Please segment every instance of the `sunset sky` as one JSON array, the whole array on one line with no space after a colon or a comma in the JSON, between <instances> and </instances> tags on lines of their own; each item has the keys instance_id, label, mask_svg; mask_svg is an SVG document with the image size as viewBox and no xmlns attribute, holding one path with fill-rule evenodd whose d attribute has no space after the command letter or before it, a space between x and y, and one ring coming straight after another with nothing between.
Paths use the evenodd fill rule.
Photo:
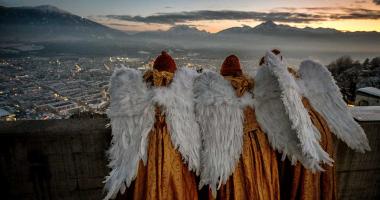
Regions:
<instances>
[{"instance_id":1,"label":"sunset sky","mask_svg":"<svg viewBox=\"0 0 380 200\"><path fill-rule=\"evenodd\" d=\"M332 28L344 31L380 31L380 0L232 0L134 0L136 1L128 0L0 0L0 5L7 6L32 6L49 4L78 15L86 17L117 29L134 32L138 31L155 30L165 30L173 26L182 24L194 26L199 29L211 32L216 32L230 27L246 25L250 26L254 26L268 20L271 20L279 24L286 24L298 27L319 27Z\"/></svg>"}]
</instances>

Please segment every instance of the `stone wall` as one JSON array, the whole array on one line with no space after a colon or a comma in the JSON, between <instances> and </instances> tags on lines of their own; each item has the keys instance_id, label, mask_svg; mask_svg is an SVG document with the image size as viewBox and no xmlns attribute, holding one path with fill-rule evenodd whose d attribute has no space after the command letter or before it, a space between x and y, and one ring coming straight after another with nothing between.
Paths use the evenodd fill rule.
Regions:
<instances>
[{"instance_id":1,"label":"stone wall","mask_svg":"<svg viewBox=\"0 0 380 200\"><path fill-rule=\"evenodd\" d=\"M105 153L110 140L110 129L105 129L106 119L100 119L82 120L77 119L73 120L28 121L9 122L0 124L0 181L1 199L70 199L74 200L79 199L101 199L102 195L103 180L108 171Z\"/></svg>"},{"instance_id":2,"label":"stone wall","mask_svg":"<svg viewBox=\"0 0 380 200\"><path fill-rule=\"evenodd\" d=\"M371 149L371 151L364 154L355 152L347 147L343 142L336 142L336 148L335 163L337 167L337 175L338 193L339 199L351 200L364 199L380 199L380 127L380 121L376 122L360 122L367 135Z\"/></svg>"},{"instance_id":3,"label":"stone wall","mask_svg":"<svg viewBox=\"0 0 380 200\"><path fill-rule=\"evenodd\" d=\"M0 122L0 181L1 199L68 199L72 200L81 199L102 199L103 180L108 171L106 166L107 162L105 152L109 145L111 129L104 126L108 123L106 119L72 119L68 120L32 121ZM378 191L380 180L380 122L360 122L369 138L372 151L365 154L355 153L347 148L345 144L338 142L336 146L336 161L338 177L338 189L340 199L380 199L380 195Z\"/></svg>"}]
</instances>

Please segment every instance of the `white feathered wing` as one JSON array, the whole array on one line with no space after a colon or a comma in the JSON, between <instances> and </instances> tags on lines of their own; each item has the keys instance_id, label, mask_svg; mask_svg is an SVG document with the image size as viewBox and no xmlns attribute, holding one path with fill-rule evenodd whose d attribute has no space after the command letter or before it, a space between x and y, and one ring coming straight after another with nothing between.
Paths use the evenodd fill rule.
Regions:
<instances>
[{"instance_id":1,"label":"white feathered wing","mask_svg":"<svg viewBox=\"0 0 380 200\"><path fill-rule=\"evenodd\" d=\"M279 58L269 51L265 57L266 63L257 73L255 77L254 102L257 120L264 131L267 135L269 141L273 148L283 153L283 159L287 156L293 164L298 160L307 168L313 171L320 171L324 170L320 166L321 163L326 163L331 165L333 161L329 156L322 148L319 143L320 135L316 128L312 123L307 111L302 103L299 88L284 64Z\"/></svg>"},{"instance_id":2,"label":"white feathered wing","mask_svg":"<svg viewBox=\"0 0 380 200\"><path fill-rule=\"evenodd\" d=\"M226 182L228 178L233 172L242 152L243 128L243 123L244 117L243 108L251 103L252 97L248 94L240 98L237 97L229 81L225 80L222 76L210 71L206 71L195 80L194 85L195 104L196 118L199 124L202 140L201 161L200 188L208 184L215 198L217 189Z\"/></svg>"},{"instance_id":3,"label":"white feathered wing","mask_svg":"<svg viewBox=\"0 0 380 200\"><path fill-rule=\"evenodd\" d=\"M342 97L341 93L328 69L320 64L311 60L307 60L302 62L298 71L300 78L298 82L299 86L303 89L304 95L307 97L314 109L324 117L333 133L337 135L337 137L344 141L350 148L363 153L367 150L370 150L367 138L364 131L354 119Z\"/></svg>"},{"instance_id":4,"label":"white feathered wing","mask_svg":"<svg viewBox=\"0 0 380 200\"><path fill-rule=\"evenodd\" d=\"M153 101L159 105L162 105L164 110L168 127L174 147L179 150L184 160L188 165L189 170L196 172L199 176L200 161L200 157L199 155L201 146L201 142L199 130L199 127L195 119L193 93L193 83L198 74L195 70L184 68L177 69L172 82L168 87L160 87L155 89L155 95Z\"/></svg>"},{"instance_id":5,"label":"white feathered wing","mask_svg":"<svg viewBox=\"0 0 380 200\"><path fill-rule=\"evenodd\" d=\"M108 192L104 199L115 198L119 191L123 194L125 190L136 177L138 164L141 158L146 163L146 137L153 126L154 122L154 108L151 101L152 97L152 92L148 90L142 78L142 74L136 70L123 67L116 69L111 77L110 84L110 100L111 98L110 108L106 115L111 119L112 133L112 141L108 154L110 161L109 166L111 169L110 175L106 177L105 184L105 190Z\"/></svg>"}]
</instances>

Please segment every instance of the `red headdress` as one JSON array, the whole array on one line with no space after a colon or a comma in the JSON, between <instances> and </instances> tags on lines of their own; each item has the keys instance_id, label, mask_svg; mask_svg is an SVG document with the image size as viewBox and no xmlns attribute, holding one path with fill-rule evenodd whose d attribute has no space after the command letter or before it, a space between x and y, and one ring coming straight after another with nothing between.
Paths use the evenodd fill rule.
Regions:
<instances>
[{"instance_id":1,"label":"red headdress","mask_svg":"<svg viewBox=\"0 0 380 200\"><path fill-rule=\"evenodd\" d=\"M240 63L238 57L234 55L229 55L224 61L221 67L220 73L224 76L240 76L242 75L242 71L240 65Z\"/></svg>"},{"instance_id":2,"label":"red headdress","mask_svg":"<svg viewBox=\"0 0 380 200\"><path fill-rule=\"evenodd\" d=\"M153 68L159 71L165 71L173 73L176 71L176 64L172 57L169 54L168 55L166 51L162 51L161 53L162 54L158 56L154 62Z\"/></svg>"}]
</instances>

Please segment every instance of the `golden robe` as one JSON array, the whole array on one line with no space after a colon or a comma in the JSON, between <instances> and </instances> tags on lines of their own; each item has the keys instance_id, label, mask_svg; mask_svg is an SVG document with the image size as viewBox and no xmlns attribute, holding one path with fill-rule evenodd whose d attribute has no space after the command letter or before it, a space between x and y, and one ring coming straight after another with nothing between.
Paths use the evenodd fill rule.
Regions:
<instances>
[{"instance_id":1,"label":"golden robe","mask_svg":"<svg viewBox=\"0 0 380 200\"><path fill-rule=\"evenodd\" d=\"M326 170L323 172L319 172L313 173L309 170L305 169L299 162L293 167L287 158L284 162L280 162L281 192L281 199L290 200L333 200L337 199L336 181L335 166L323 165L322 167ZM313 124L319 131L321 135L321 139L320 143L322 147L330 156L334 156L334 148L332 134L325 120L310 104L308 98L303 98L302 101L310 116Z\"/></svg>"},{"instance_id":2,"label":"golden robe","mask_svg":"<svg viewBox=\"0 0 380 200\"><path fill-rule=\"evenodd\" d=\"M123 195L119 195L116 199L153 200L170 200L174 199L179 200L193 200L198 199L198 189L195 175L191 172L183 161L181 154L175 149L172 143L170 134L165 120L165 116L159 107L156 107L154 127L149 134L148 139L147 162L145 166L142 161L140 161L136 179L132 182L130 186ZM148 71L144 76L145 80L155 86L164 86L169 85L174 75L168 72Z\"/></svg>"},{"instance_id":3,"label":"golden robe","mask_svg":"<svg viewBox=\"0 0 380 200\"><path fill-rule=\"evenodd\" d=\"M217 199L224 200L242 200L246 199L255 200L259 199L264 200L276 200L280 198L279 178L278 171L278 165L275 151L271 147L265 133L262 131L257 122L254 109L248 107L244 109L244 124L243 143L242 154L235 168L234 172L228 179L226 184L221 186L217 193ZM253 82L244 77L224 77L228 80L230 80L232 85L236 92L237 96L241 96L251 88L253 87ZM209 190L207 199L213 199L211 192Z\"/></svg>"}]
</instances>

